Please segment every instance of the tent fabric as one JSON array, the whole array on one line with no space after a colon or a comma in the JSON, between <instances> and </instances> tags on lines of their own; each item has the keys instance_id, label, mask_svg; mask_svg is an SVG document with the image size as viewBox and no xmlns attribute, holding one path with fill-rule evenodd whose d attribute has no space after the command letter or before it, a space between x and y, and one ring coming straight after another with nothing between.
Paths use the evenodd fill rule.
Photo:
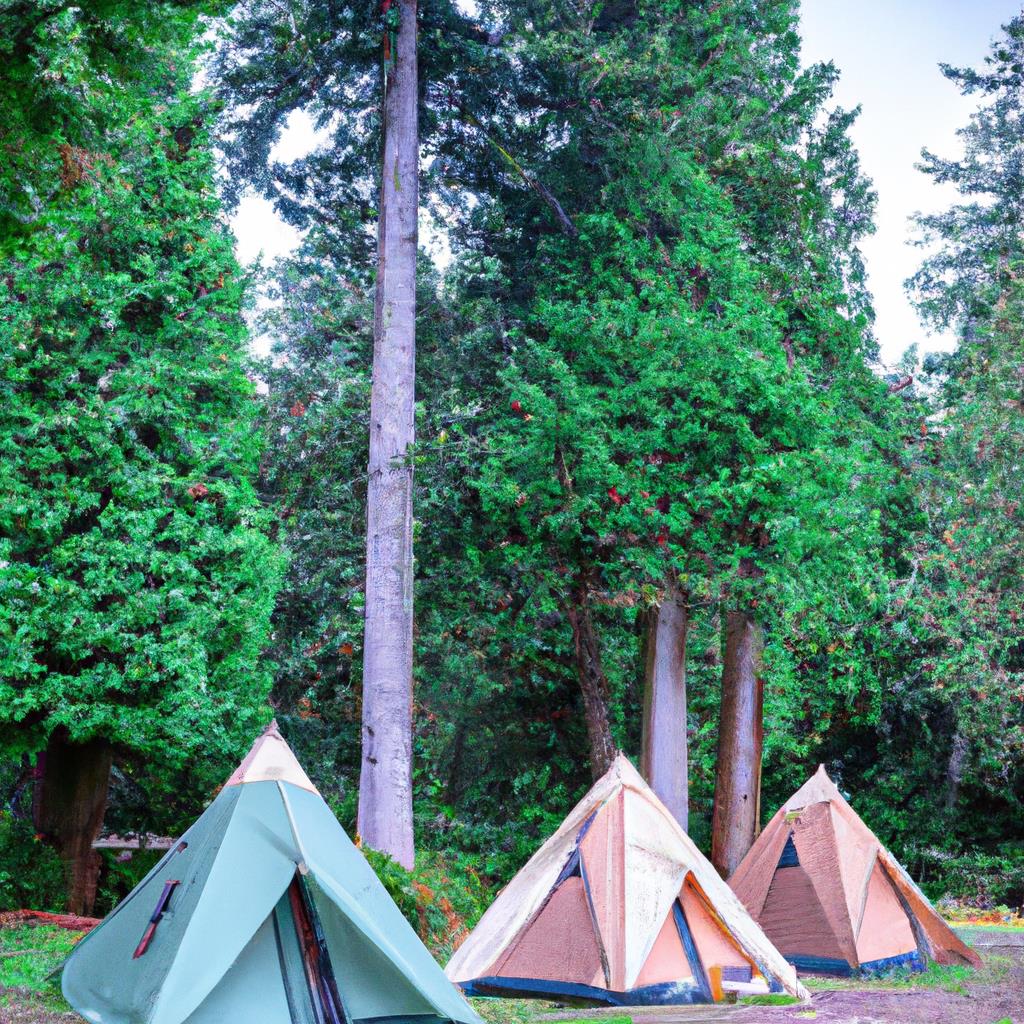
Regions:
<instances>
[{"instance_id":1,"label":"tent fabric","mask_svg":"<svg viewBox=\"0 0 1024 1024\"><path fill-rule=\"evenodd\" d=\"M728 882L783 955L801 969L823 973L871 972L899 963L921 968L926 957L942 964L965 963L978 966L981 959L952 932L907 873L852 809L822 767L778 810Z\"/></svg>"},{"instance_id":2,"label":"tent fabric","mask_svg":"<svg viewBox=\"0 0 1024 1024\"><path fill-rule=\"evenodd\" d=\"M708 981L715 969L718 977L752 979L763 988L809 998L794 970L771 944L718 874L625 757L621 755L505 888L453 956L445 972L467 992L493 994L567 995L611 1004L708 1002L713 996Z\"/></svg>"},{"instance_id":3,"label":"tent fabric","mask_svg":"<svg viewBox=\"0 0 1024 1024\"><path fill-rule=\"evenodd\" d=\"M122 903L76 947L63 968L62 987L67 1000L85 1019L100 1024L207 1024L232 1019L259 1024L316 1024L320 1008L312 988L311 948L302 944L290 901L295 892L304 893L322 935L318 955L334 980L345 1013L352 1023L370 1019L480 1024L479 1019L441 971L299 765L274 724L261 737L211 805ZM132 957L167 881L177 882L144 954Z\"/></svg>"}]
</instances>

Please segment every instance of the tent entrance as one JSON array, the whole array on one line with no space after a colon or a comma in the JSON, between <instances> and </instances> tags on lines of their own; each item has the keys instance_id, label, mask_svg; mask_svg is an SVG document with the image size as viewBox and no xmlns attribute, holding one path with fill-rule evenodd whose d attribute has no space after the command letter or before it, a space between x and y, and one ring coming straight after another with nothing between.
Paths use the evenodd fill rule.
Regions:
<instances>
[{"instance_id":1,"label":"tent entrance","mask_svg":"<svg viewBox=\"0 0 1024 1024\"><path fill-rule=\"evenodd\" d=\"M847 975L853 970L842 949L808 872L801 862L790 831L770 884L759 921L765 933L788 961L804 972Z\"/></svg>"},{"instance_id":2,"label":"tent entrance","mask_svg":"<svg viewBox=\"0 0 1024 1024\"><path fill-rule=\"evenodd\" d=\"M304 878L297 872L285 893L273 911L274 933L292 1024L352 1024L341 997L322 928L312 896Z\"/></svg>"}]
</instances>

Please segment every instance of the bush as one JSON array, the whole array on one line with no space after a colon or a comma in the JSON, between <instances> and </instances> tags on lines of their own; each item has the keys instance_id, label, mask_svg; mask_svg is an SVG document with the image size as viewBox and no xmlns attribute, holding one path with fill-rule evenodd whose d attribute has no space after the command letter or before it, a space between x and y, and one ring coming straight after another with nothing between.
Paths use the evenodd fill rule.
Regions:
<instances>
[{"instance_id":1,"label":"bush","mask_svg":"<svg viewBox=\"0 0 1024 1024\"><path fill-rule=\"evenodd\" d=\"M1011 843L1000 845L994 853L974 851L957 855L934 849L924 851L920 854L925 881L922 886L933 899L946 898L982 909L991 909L998 906L1021 907L1024 903L1024 844Z\"/></svg>"},{"instance_id":2,"label":"bush","mask_svg":"<svg viewBox=\"0 0 1024 1024\"><path fill-rule=\"evenodd\" d=\"M27 908L59 912L64 909L65 885L63 866L56 852L52 848L35 838L31 822L14 818L8 811L0 811L0 910L11 910Z\"/></svg>"},{"instance_id":3,"label":"bush","mask_svg":"<svg viewBox=\"0 0 1024 1024\"><path fill-rule=\"evenodd\" d=\"M417 859L416 872L410 872L386 855L365 847L362 851L389 894L420 937L440 962L446 961L489 904L492 894L469 863L449 860L439 854L422 851Z\"/></svg>"}]
</instances>

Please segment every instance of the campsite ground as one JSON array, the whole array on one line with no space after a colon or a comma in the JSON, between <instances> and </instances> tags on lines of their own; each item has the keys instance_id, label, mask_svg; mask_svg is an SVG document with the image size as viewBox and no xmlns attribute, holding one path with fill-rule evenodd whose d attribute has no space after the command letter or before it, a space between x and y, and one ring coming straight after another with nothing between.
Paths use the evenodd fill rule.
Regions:
<instances>
[{"instance_id":1,"label":"campsite ground","mask_svg":"<svg viewBox=\"0 0 1024 1024\"><path fill-rule=\"evenodd\" d=\"M987 927L963 930L964 937L981 952L985 966L978 973L965 968L935 968L923 974L871 982L811 981L813 999L810 1007L803 1004L646 1008L607 1010L568 1010L549 1003L526 1001L476 1000L476 1007L490 1024L684 1024L725 1021L737 1024L794 1024L812 1019L820 1024L1024 1024L1024 930ZM82 934L45 925L0 925L0 1024L70 1024L80 1020L65 1004L56 986L47 980Z\"/></svg>"}]
</instances>

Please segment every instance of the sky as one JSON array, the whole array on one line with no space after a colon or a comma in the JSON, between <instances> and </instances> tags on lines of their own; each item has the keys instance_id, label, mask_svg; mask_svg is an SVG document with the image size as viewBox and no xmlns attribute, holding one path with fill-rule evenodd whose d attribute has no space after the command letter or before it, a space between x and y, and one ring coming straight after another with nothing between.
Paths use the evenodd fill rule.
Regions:
<instances>
[{"instance_id":1,"label":"sky","mask_svg":"<svg viewBox=\"0 0 1024 1024\"><path fill-rule=\"evenodd\" d=\"M913 233L907 219L916 211L928 212L946 207L957 198L953 186L936 186L914 167L924 146L942 156L956 156L961 149L955 130L966 122L977 98L963 97L938 69L939 62L960 66L979 66L1001 26L1022 10L1018 0L804 0L802 22L804 63L832 60L842 73L835 97L843 107L862 106L862 113L852 132L865 171L873 180L878 196L877 231L863 246L877 316L876 334L881 346L883 363L894 363L911 343L919 343L923 351L951 347L952 338L926 335L903 289L903 281L917 269L922 253L906 243Z\"/></svg>"},{"instance_id":2,"label":"sky","mask_svg":"<svg viewBox=\"0 0 1024 1024\"><path fill-rule=\"evenodd\" d=\"M979 66L999 28L1022 9L1022 0L804 0L802 18L804 64L832 60L842 72L835 98L844 107L862 106L862 113L852 132L865 170L878 192L877 231L863 246L877 317L875 328L883 364L894 364L909 345L917 342L923 351L952 347L950 336L927 336L904 290L902 282L916 270L922 254L907 243L913 232L908 218L915 212L941 209L957 198L952 186L936 186L914 167L924 146L943 156L954 156L961 150L955 131L966 122L975 100L961 95L941 74L937 65ZM268 202L250 196L243 201L234 220L240 259L247 264L261 252L268 260L292 250L300 238L296 231L278 220ZM309 122L298 117L282 137L274 154L286 159L308 151L316 142Z\"/></svg>"}]
</instances>

